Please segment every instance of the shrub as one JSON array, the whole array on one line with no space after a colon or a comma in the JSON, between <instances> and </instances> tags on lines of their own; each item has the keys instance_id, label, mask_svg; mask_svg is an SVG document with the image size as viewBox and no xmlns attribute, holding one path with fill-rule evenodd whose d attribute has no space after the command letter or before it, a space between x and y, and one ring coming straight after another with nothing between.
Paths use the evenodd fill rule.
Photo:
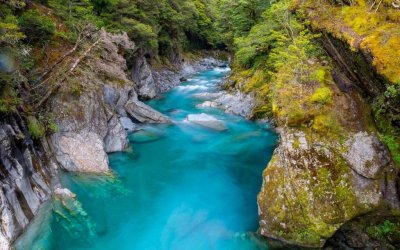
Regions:
<instances>
[{"instance_id":1,"label":"shrub","mask_svg":"<svg viewBox=\"0 0 400 250\"><path fill-rule=\"evenodd\" d=\"M45 129L41 122L37 120L34 116L29 116L28 119L28 129L33 139L39 139L43 137L45 133Z\"/></svg>"},{"instance_id":2,"label":"shrub","mask_svg":"<svg viewBox=\"0 0 400 250\"><path fill-rule=\"evenodd\" d=\"M330 88L328 87L319 87L321 88L317 88L314 94L312 95L311 100L312 102L324 104L328 103L332 101L332 92Z\"/></svg>"},{"instance_id":3,"label":"shrub","mask_svg":"<svg viewBox=\"0 0 400 250\"><path fill-rule=\"evenodd\" d=\"M49 17L43 14L36 10L29 10L23 13L19 19L19 23L29 42L44 42L49 40L50 36L54 34L56 26L53 20Z\"/></svg>"},{"instance_id":4,"label":"shrub","mask_svg":"<svg viewBox=\"0 0 400 250\"><path fill-rule=\"evenodd\" d=\"M9 74L0 71L0 113L9 113L15 111L17 106L20 104L20 100L17 93L14 88L12 84L12 76Z\"/></svg>"},{"instance_id":5,"label":"shrub","mask_svg":"<svg viewBox=\"0 0 400 250\"><path fill-rule=\"evenodd\" d=\"M400 233L400 223L395 223L389 220L385 220L384 222L375 226L371 226L367 227L366 232L371 236L375 238L382 238L387 237L393 235L398 235L396 234Z\"/></svg>"},{"instance_id":6,"label":"shrub","mask_svg":"<svg viewBox=\"0 0 400 250\"><path fill-rule=\"evenodd\" d=\"M383 142L387 145L392 155L393 159L398 166L400 166L400 138L393 135L387 134L388 135L383 135L381 138Z\"/></svg>"},{"instance_id":7,"label":"shrub","mask_svg":"<svg viewBox=\"0 0 400 250\"><path fill-rule=\"evenodd\" d=\"M325 70L320 68L313 72L312 78L320 83L324 83L326 78L326 72Z\"/></svg>"}]
</instances>

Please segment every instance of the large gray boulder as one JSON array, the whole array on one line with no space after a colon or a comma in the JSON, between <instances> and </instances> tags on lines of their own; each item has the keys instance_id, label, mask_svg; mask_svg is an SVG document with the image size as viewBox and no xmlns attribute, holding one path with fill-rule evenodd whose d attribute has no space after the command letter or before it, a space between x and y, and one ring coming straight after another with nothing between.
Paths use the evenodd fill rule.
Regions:
<instances>
[{"instance_id":1,"label":"large gray boulder","mask_svg":"<svg viewBox=\"0 0 400 250\"><path fill-rule=\"evenodd\" d=\"M153 109L149 106L140 101L136 100L129 100L125 106L125 108L126 112L133 118L142 123L171 123L170 119L169 119L159 112Z\"/></svg>"},{"instance_id":2,"label":"large gray boulder","mask_svg":"<svg viewBox=\"0 0 400 250\"><path fill-rule=\"evenodd\" d=\"M76 133L72 132L68 133L57 133L51 137L55 151L55 156L60 165L66 170L70 171L83 172L104 173L109 171L108 162L108 158L104 146L103 138L96 133L88 131L83 131L80 133Z\"/></svg>"}]
</instances>

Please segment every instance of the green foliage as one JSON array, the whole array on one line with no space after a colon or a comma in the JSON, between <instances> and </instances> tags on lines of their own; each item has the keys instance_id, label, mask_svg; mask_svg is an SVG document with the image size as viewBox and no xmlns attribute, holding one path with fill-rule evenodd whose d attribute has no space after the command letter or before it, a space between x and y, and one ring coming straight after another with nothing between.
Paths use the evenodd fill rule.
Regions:
<instances>
[{"instance_id":1,"label":"green foliage","mask_svg":"<svg viewBox=\"0 0 400 250\"><path fill-rule=\"evenodd\" d=\"M53 10L57 17L61 18L69 28L73 30L74 27L83 23L91 23L99 27L105 26L101 18L97 16L94 10L94 7L90 0L70 0L66 1L62 0L48 0L49 7Z\"/></svg>"},{"instance_id":2,"label":"green foliage","mask_svg":"<svg viewBox=\"0 0 400 250\"><path fill-rule=\"evenodd\" d=\"M367 227L366 231L371 237L379 239L381 238L393 236L398 235L400 234L400 223L395 223L389 220L386 220L380 224L373 226L371 226Z\"/></svg>"},{"instance_id":3,"label":"green foliage","mask_svg":"<svg viewBox=\"0 0 400 250\"><path fill-rule=\"evenodd\" d=\"M387 145L396 164L396 165L400 167L400 128L395 124L400 122L400 114L394 110L400 106L400 85L388 85L386 91L375 99L373 104L374 116L376 124L380 132L381 136L381 140Z\"/></svg>"},{"instance_id":4,"label":"green foliage","mask_svg":"<svg viewBox=\"0 0 400 250\"><path fill-rule=\"evenodd\" d=\"M18 94L13 85L13 81L12 76L8 73L1 71L0 72L0 113L10 113L16 111L17 106L21 103L20 99L18 96Z\"/></svg>"},{"instance_id":5,"label":"green foliage","mask_svg":"<svg viewBox=\"0 0 400 250\"><path fill-rule=\"evenodd\" d=\"M229 46L233 45L235 39L247 36L248 33L252 28L255 25L259 22L263 12L269 5L270 1L266 0L240 0L236 1L226 0L214 0L215 7L218 13L218 16L216 24L217 28L223 36L224 42Z\"/></svg>"},{"instance_id":6,"label":"green foliage","mask_svg":"<svg viewBox=\"0 0 400 250\"><path fill-rule=\"evenodd\" d=\"M332 101L332 92L330 88L328 87L319 87L321 88L317 88L314 94L312 95L311 100L313 102L324 104L328 103Z\"/></svg>"},{"instance_id":7,"label":"green foliage","mask_svg":"<svg viewBox=\"0 0 400 250\"><path fill-rule=\"evenodd\" d=\"M320 83L324 83L326 78L326 71L324 69L320 68L313 72L312 78L319 82Z\"/></svg>"},{"instance_id":8,"label":"green foliage","mask_svg":"<svg viewBox=\"0 0 400 250\"><path fill-rule=\"evenodd\" d=\"M7 45L15 46L21 39L25 38L25 35L21 32L19 27L17 18L12 12L12 10L5 5L4 4L0 4L0 44Z\"/></svg>"},{"instance_id":9,"label":"green foliage","mask_svg":"<svg viewBox=\"0 0 400 250\"><path fill-rule=\"evenodd\" d=\"M19 19L19 24L22 30L26 36L26 39L30 42L44 42L50 39L50 37L54 34L55 30L55 24L53 20L49 17L43 14L36 10L29 10L24 12Z\"/></svg>"},{"instance_id":10,"label":"green foliage","mask_svg":"<svg viewBox=\"0 0 400 250\"><path fill-rule=\"evenodd\" d=\"M28 128L29 132L33 139L38 139L42 138L45 134L45 128L41 122L35 117L33 116L29 116L28 119Z\"/></svg>"},{"instance_id":11,"label":"green foliage","mask_svg":"<svg viewBox=\"0 0 400 250\"><path fill-rule=\"evenodd\" d=\"M129 37L133 39L136 43L137 45L145 48L149 48L151 50L156 50L158 47L158 42L157 38L158 38L157 34L153 30L152 26L139 22L133 19L125 18L121 19L121 24L127 27L123 29L128 33Z\"/></svg>"},{"instance_id":12,"label":"green foliage","mask_svg":"<svg viewBox=\"0 0 400 250\"><path fill-rule=\"evenodd\" d=\"M392 155L393 159L398 166L400 166L400 136L396 136L392 134L387 134L382 136L381 135L381 140L387 145Z\"/></svg>"}]
</instances>

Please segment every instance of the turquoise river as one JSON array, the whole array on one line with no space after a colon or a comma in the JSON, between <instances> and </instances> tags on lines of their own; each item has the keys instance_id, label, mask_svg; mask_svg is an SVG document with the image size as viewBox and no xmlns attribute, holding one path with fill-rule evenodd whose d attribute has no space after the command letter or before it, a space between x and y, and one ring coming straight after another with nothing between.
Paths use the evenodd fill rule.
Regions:
<instances>
[{"instance_id":1,"label":"turquoise river","mask_svg":"<svg viewBox=\"0 0 400 250\"><path fill-rule=\"evenodd\" d=\"M195 94L218 91L218 85L229 72L229 68L217 68L195 74L186 82L167 93L161 98L147 102L154 108L173 119L173 125L145 125L142 130L129 135L131 147L128 151L109 155L113 174L109 176L74 174L62 174L61 183L77 195L77 202L71 204L76 211L66 211L54 200L45 205L38 217L16 244L16 249L53 249L57 250L96 249L180 249L185 250L202 249L268 249L266 243L257 237L258 215L256 198L262 184L262 172L269 160L276 145L276 134L264 123L252 122L214 108L202 109L195 106L205 100L196 99ZM224 122L228 129L224 131L216 131L184 121L188 115L205 113L213 116Z\"/></svg>"}]
</instances>

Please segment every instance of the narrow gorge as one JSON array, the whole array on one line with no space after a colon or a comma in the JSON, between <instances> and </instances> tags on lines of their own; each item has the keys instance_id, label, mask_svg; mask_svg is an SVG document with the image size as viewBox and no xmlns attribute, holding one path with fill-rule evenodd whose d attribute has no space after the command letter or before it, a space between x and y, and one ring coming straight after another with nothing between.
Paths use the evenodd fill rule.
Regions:
<instances>
[{"instance_id":1,"label":"narrow gorge","mask_svg":"<svg viewBox=\"0 0 400 250\"><path fill-rule=\"evenodd\" d=\"M0 249L305 249L399 249L400 245L400 4L397 0L314 1L292 0L67 0L0 0Z\"/></svg>"}]
</instances>

